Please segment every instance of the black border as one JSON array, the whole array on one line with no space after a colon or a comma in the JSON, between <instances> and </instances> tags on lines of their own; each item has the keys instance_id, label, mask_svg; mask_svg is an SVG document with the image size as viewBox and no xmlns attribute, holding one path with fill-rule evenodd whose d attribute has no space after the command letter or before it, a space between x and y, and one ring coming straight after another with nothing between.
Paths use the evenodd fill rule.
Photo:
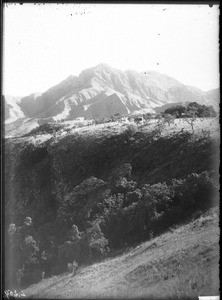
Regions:
<instances>
[{"instance_id":1,"label":"black border","mask_svg":"<svg viewBox=\"0 0 222 300\"><path fill-rule=\"evenodd\" d=\"M24 1L24 2L9 0L4 1L0 0L1 8L1 70L1 82L0 86L1 96L1 102L0 106L1 110L1 130L0 134L1 142L1 147L0 151L1 157L1 181L0 185L1 189L1 247L1 268L0 272L1 280L0 285L1 295L1 299L4 299L3 294L5 283L4 277L5 263L4 257L5 243L5 228L4 203L5 205L4 196L5 195L4 188L5 187L4 176L5 172L4 157L5 152L4 141L5 134L4 127L4 117L5 115L3 99L3 75L3 49L4 17L4 10L3 6L6 4L13 4L13 3L22 5L27 3L31 3L39 5L52 4L86 4L84 3L94 4L141 4L178 5L208 5L211 7L214 5L219 5L220 10L220 1L159 1L112 1ZM220 70L220 55L219 57L219 72ZM220 35L220 26L219 28L219 37ZM220 92L221 94L221 87L219 87ZM160 299L166 299L165 297ZM188 297L183 299L189 299ZM159 298L155 298L156 300ZM219 276L220 278L220 271Z\"/></svg>"}]
</instances>

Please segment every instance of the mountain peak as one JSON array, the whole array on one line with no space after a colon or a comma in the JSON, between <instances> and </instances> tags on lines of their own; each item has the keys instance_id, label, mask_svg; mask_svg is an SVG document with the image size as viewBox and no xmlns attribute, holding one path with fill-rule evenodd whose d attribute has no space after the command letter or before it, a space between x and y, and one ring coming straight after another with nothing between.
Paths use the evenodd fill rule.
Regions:
<instances>
[{"instance_id":1,"label":"mountain peak","mask_svg":"<svg viewBox=\"0 0 222 300\"><path fill-rule=\"evenodd\" d=\"M61 82L40 95L32 94L21 99L18 104L18 109L10 107L10 99L7 101L9 105L8 112L12 115L20 109L26 117L33 117L44 118L51 117L56 119L72 119L83 116L89 119L96 117L107 117L118 112L127 115L137 111L146 110L150 112L154 112L156 107L168 104L183 102L197 102L204 104L218 106L219 95L218 90L206 93L200 90L185 85L173 78L155 71L149 71L139 72L129 69L125 71L116 69L105 63L101 63L93 67L83 70L78 77L71 75Z\"/></svg>"},{"instance_id":2,"label":"mountain peak","mask_svg":"<svg viewBox=\"0 0 222 300\"><path fill-rule=\"evenodd\" d=\"M88 75L94 75L96 71L97 72L107 71L109 72L115 70L112 67L105 63L101 63L93 67L88 68L82 71L79 76L80 77Z\"/></svg>"},{"instance_id":3,"label":"mountain peak","mask_svg":"<svg viewBox=\"0 0 222 300\"><path fill-rule=\"evenodd\" d=\"M113 69L111 66L106 63L101 63L97 65L93 68L96 69Z\"/></svg>"}]
</instances>

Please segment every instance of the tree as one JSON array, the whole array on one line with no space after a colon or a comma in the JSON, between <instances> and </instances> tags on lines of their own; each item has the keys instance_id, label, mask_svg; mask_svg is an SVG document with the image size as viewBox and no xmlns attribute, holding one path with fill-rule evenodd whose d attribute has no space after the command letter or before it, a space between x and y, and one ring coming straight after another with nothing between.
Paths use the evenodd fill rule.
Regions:
<instances>
[{"instance_id":1,"label":"tree","mask_svg":"<svg viewBox=\"0 0 222 300\"><path fill-rule=\"evenodd\" d=\"M108 240L105 238L103 233L100 227L100 225L98 221L94 221L92 224L92 227L87 229L86 232L86 236L88 240L92 253L92 257L94 258L98 258L104 255L109 251L108 244Z\"/></svg>"},{"instance_id":2,"label":"tree","mask_svg":"<svg viewBox=\"0 0 222 300\"><path fill-rule=\"evenodd\" d=\"M143 117L141 116L137 116L134 118L134 122L138 125L143 123Z\"/></svg>"},{"instance_id":3,"label":"tree","mask_svg":"<svg viewBox=\"0 0 222 300\"><path fill-rule=\"evenodd\" d=\"M37 253L39 250L39 249L36 242L32 236L26 236L23 242L21 243L20 247L22 255L22 259L23 263L30 263L32 259Z\"/></svg>"},{"instance_id":4,"label":"tree","mask_svg":"<svg viewBox=\"0 0 222 300\"><path fill-rule=\"evenodd\" d=\"M12 237L15 233L17 229L14 223L11 223L9 226L8 232L10 237Z\"/></svg>"},{"instance_id":5,"label":"tree","mask_svg":"<svg viewBox=\"0 0 222 300\"><path fill-rule=\"evenodd\" d=\"M132 205L130 204L135 203L139 202L140 198L141 200L142 195L141 190L137 189L132 191L127 193L125 198L124 205L125 206Z\"/></svg>"},{"instance_id":6,"label":"tree","mask_svg":"<svg viewBox=\"0 0 222 300\"><path fill-rule=\"evenodd\" d=\"M191 124L192 131L194 131L194 122L196 121L196 117L195 112L191 111L187 113L186 114L184 119L190 126Z\"/></svg>"},{"instance_id":7,"label":"tree","mask_svg":"<svg viewBox=\"0 0 222 300\"><path fill-rule=\"evenodd\" d=\"M147 123L153 119L153 118L152 114L148 113L146 114L145 115L144 113L143 118Z\"/></svg>"},{"instance_id":8,"label":"tree","mask_svg":"<svg viewBox=\"0 0 222 300\"><path fill-rule=\"evenodd\" d=\"M187 108L187 112L194 114L197 117L216 117L216 113L213 107L214 106L208 106L199 104L196 102L192 102L188 104Z\"/></svg>"},{"instance_id":9,"label":"tree","mask_svg":"<svg viewBox=\"0 0 222 300\"><path fill-rule=\"evenodd\" d=\"M73 225L72 226L72 227L69 231L67 235L68 240L73 241L75 241L79 239L80 237L80 233L78 228L75 224Z\"/></svg>"},{"instance_id":10,"label":"tree","mask_svg":"<svg viewBox=\"0 0 222 300\"><path fill-rule=\"evenodd\" d=\"M130 179L131 177L132 167L130 163L123 163L123 164L113 169L109 178L109 181L115 184L117 182L122 178Z\"/></svg>"},{"instance_id":11,"label":"tree","mask_svg":"<svg viewBox=\"0 0 222 300\"><path fill-rule=\"evenodd\" d=\"M168 125L169 127L172 123L173 125L176 117L173 115L164 113L163 117L164 119L164 123L165 121Z\"/></svg>"},{"instance_id":12,"label":"tree","mask_svg":"<svg viewBox=\"0 0 222 300\"><path fill-rule=\"evenodd\" d=\"M137 131L138 129L136 124L129 124L126 129L125 132L128 137L130 137L134 135Z\"/></svg>"},{"instance_id":13,"label":"tree","mask_svg":"<svg viewBox=\"0 0 222 300\"><path fill-rule=\"evenodd\" d=\"M35 238L36 234L32 224L32 220L30 217L26 217L24 223L21 227L16 227L15 224L10 224L8 232L9 234L9 239L8 260L14 262L11 266L11 271L13 275L11 279L13 285L16 286L18 283L18 286L38 281L40 279L41 275L40 267L38 258L39 248L37 242Z\"/></svg>"},{"instance_id":14,"label":"tree","mask_svg":"<svg viewBox=\"0 0 222 300\"><path fill-rule=\"evenodd\" d=\"M197 117L216 117L216 113L212 105L208 106L199 104L196 102L191 102L186 106L188 107L179 105L171 107L165 110L164 114L165 113L173 115L178 118L183 117L184 114L192 114L196 116Z\"/></svg>"},{"instance_id":15,"label":"tree","mask_svg":"<svg viewBox=\"0 0 222 300\"><path fill-rule=\"evenodd\" d=\"M164 124L164 119L162 114L157 114L155 117L156 120L158 120L157 125L160 126Z\"/></svg>"},{"instance_id":16,"label":"tree","mask_svg":"<svg viewBox=\"0 0 222 300\"><path fill-rule=\"evenodd\" d=\"M102 212L101 217L102 222L101 223L102 228L105 235L108 239L111 246L111 247L115 248L121 245L122 241L123 233L123 222L122 218L123 208L124 195L122 194L118 194L116 195L110 196L103 201L100 205L101 211Z\"/></svg>"},{"instance_id":17,"label":"tree","mask_svg":"<svg viewBox=\"0 0 222 300\"><path fill-rule=\"evenodd\" d=\"M115 113L115 114L110 117L110 119L113 121L111 122L115 122L120 121L123 116L119 113Z\"/></svg>"},{"instance_id":18,"label":"tree","mask_svg":"<svg viewBox=\"0 0 222 300\"><path fill-rule=\"evenodd\" d=\"M169 108L164 111L164 114L168 114L172 115L177 118L181 118L182 114L185 113L186 109L186 107L181 105L175 105L177 106L173 106Z\"/></svg>"},{"instance_id":19,"label":"tree","mask_svg":"<svg viewBox=\"0 0 222 300\"><path fill-rule=\"evenodd\" d=\"M53 266L54 266L57 259L58 251L58 246L51 240L50 239L47 246L41 253L40 261L41 265L41 269L45 272L45 277L47 277L51 276Z\"/></svg>"},{"instance_id":20,"label":"tree","mask_svg":"<svg viewBox=\"0 0 222 300\"><path fill-rule=\"evenodd\" d=\"M110 176L109 177L108 181L111 189L113 193L117 194L118 193L126 193L127 191L134 190L137 183L131 180L132 166L131 167L130 163L125 163L113 169Z\"/></svg>"},{"instance_id":21,"label":"tree","mask_svg":"<svg viewBox=\"0 0 222 300\"><path fill-rule=\"evenodd\" d=\"M79 226L86 228L85 222L91 218L91 213L94 208L97 204L99 202L103 199L105 195L109 194L109 191L107 187L107 183L102 180L92 176L84 181L80 184L76 186L72 192L66 196L58 212L59 216L66 220L67 224L70 225L74 222Z\"/></svg>"}]
</instances>

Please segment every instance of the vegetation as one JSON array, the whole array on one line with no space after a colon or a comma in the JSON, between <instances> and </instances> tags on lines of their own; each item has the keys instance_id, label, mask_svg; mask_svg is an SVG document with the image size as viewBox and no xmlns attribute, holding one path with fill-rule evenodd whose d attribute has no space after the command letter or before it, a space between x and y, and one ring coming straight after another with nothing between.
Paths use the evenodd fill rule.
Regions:
<instances>
[{"instance_id":1,"label":"vegetation","mask_svg":"<svg viewBox=\"0 0 222 300\"><path fill-rule=\"evenodd\" d=\"M7 243L9 257L19 256L13 269L20 279L19 283L23 286L39 281L44 273L46 277L64 272L72 268L104 258L110 251L134 245L157 236L171 227L187 219L198 211L202 212L217 204L218 190L218 171L215 167L218 157L218 141L205 132L198 135L193 132L181 131L165 136L161 136L161 127L148 132L139 131L137 127L129 125L124 132L110 136L100 135L68 135L56 143L46 142L38 146L24 141L18 142L8 141L5 146L8 154L6 158L6 224L8 228ZM9 276L8 281L16 285L19 279Z\"/></svg>"},{"instance_id":2,"label":"vegetation","mask_svg":"<svg viewBox=\"0 0 222 300\"><path fill-rule=\"evenodd\" d=\"M56 122L52 122L48 123L41 124L36 128L35 128L28 133L29 134L23 135L25 136L29 136L45 134L52 134L59 131L60 129L61 131L61 126L57 124L54 123Z\"/></svg>"},{"instance_id":3,"label":"vegetation","mask_svg":"<svg viewBox=\"0 0 222 300\"><path fill-rule=\"evenodd\" d=\"M187 220L184 224L172 226L168 231L150 240L144 242L134 247L125 247L110 254L110 259L95 263L92 265L77 269L74 276L68 273L45 279L23 291L26 297L31 299L40 298L44 299L85 298L96 299L100 298L137 299L197 299L199 295L219 295L220 280L219 279L219 239L220 235L219 220L219 209L215 208L204 213L196 214L195 218Z\"/></svg>"},{"instance_id":4,"label":"vegetation","mask_svg":"<svg viewBox=\"0 0 222 300\"><path fill-rule=\"evenodd\" d=\"M212 105L208 106L199 104L196 102L192 102L185 106L180 105L169 107L171 108L166 109L164 113L173 115L178 118L189 116L191 116L189 115L202 118L205 117L216 117L216 113Z\"/></svg>"}]
</instances>

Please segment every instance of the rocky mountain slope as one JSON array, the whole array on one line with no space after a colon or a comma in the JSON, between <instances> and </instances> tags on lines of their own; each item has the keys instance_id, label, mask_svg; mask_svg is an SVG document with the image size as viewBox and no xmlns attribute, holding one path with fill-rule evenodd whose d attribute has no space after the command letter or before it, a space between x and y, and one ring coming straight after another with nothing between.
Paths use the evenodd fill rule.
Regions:
<instances>
[{"instance_id":1,"label":"rocky mountain slope","mask_svg":"<svg viewBox=\"0 0 222 300\"><path fill-rule=\"evenodd\" d=\"M215 103L215 107L217 106L218 108L219 104L218 101L220 98L220 91L218 87L217 89L213 89L207 92L206 93L208 98L214 101L212 103L214 102Z\"/></svg>"},{"instance_id":2,"label":"rocky mountain slope","mask_svg":"<svg viewBox=\"0 0 222 300\"><path fill-rule=\"evenodd\" d=\"M6 97L5 104L5 118L7 123L9 123L23 117L30 118L53 118L55 121L60 120L68 120L80 117L84 117L88 119L100 117L108 117L116 113L126 115L139 110L150 112L154 112L154 108L171 103L190 102L196 102L209 105L218 106L219 94L217 90L205 92L193 87L187 86L168 76L154 71L149 71L140 73L131 70L123 71L115 69L105 64L100 64L95 67L87 69L81 72L79 76L70 76L60 83L41 94L32 94L12 102L12 98Z\"/></svg>"},{"instance_id":3,"label":"rocky mountain slope","mask_svg":"<svg viewBox=\"0 0 222 300\"><path fill-rule=\"evenodd\" d=\"M20 99L20 97L16 97L10 96L5 97L3 96L4 110L4 112L6 123L7 124L11 123L17 120L25 117L25 115L18 103Z\"/></svg>"}]
</instances>

